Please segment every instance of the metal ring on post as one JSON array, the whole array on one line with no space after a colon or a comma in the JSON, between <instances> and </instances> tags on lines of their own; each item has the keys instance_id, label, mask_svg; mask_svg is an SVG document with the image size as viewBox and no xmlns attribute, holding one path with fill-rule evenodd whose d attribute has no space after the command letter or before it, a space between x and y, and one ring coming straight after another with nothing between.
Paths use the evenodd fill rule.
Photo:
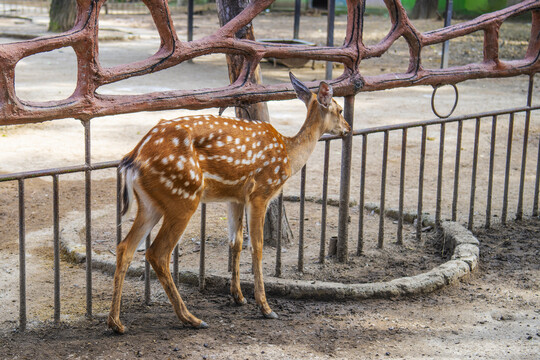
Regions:
<instances>
[{"instance_id":1,"label":"metal ring on post","mask_svg":"<svg viewBox=\"0 0 540 360\"><path fill-rule=\"evenodd\" d=\"M457 87L455 84L447 84L454 88L455 96L455 101L453 106L449 113L446 115L440 115L437 111L435 107L434 100L435 102L435 96L438 89L445 85L440 85L434 86L434 88L431 99L431 105L433 113L438 117L442 119L450 117L456 108L458 103L459 95Z\"/></svg>"}]
</instances>

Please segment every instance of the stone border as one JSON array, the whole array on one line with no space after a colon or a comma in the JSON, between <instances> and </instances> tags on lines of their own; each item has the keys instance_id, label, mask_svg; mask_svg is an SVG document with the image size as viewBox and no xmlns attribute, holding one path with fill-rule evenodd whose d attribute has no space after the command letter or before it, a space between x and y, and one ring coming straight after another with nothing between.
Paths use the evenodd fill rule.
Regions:
<instances>
[{"instance_id":1,"label":"stone border","mask_svg":"<svg viewBox=\"0 0 540 360\"><path fill-rule=\"evenodd\" d=\"M387 282L380 282L360 284L345 284L334 282L296 280L265 276L265 288L268 295L296 299L325 300L352 300L372 298L382 298L404 296L430 293L444 286L455 283L468 275L477 268L479 257L479 242L470 231L466 229L458 223L446 221L441 224L444 238L444 249L452 254L451 260L425 273L409 277L398 278ZM74 238L79 237L80 229L84 229L84 220L79 217L65 226L60 239L63 252L69 261L81 263L85 261L86 255L84 245L74 242ZM230 276L219 275L208 271L205 278L206 289L225 293L229 293ZM108 256L99 255L92 252L92 267L113 275L115 270L115 261ZM198 271L179 271L179 279L181 283L197 286L199 279ZM246 292L253 292L252 275L241 275L241 287ZM128 276L141 277L144 273L144 265L135 266L133 263L128 270ZM94 216L98 215L96 210Z\"/></svg>"}]
</instances>

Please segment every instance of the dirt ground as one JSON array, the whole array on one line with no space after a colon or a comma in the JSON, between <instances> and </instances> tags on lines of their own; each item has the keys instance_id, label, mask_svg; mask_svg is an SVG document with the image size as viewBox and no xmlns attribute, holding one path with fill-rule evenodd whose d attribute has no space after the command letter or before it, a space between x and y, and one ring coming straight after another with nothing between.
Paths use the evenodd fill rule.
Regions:
<instances>
[{"instance_id":1,"label":"dirt ground","mask_svg":"<svg viewBox=\"0 0 540 360\"><path fill-rule=\"evenodd\" d=\"M94 272L94 319L84 320L85 283L83 266L62 261L62 324L56 328L49 322L52 317L52 198L50 178L26 181L29 331L23 335L15 332L18 314L17 183L0 183L0 358L153 358L216 359L437 358L536 359L540 348L540 223L537 218L478 233L481 241L481 267L470 279L430 295L396 299L376 299L359 302L332 303L270 299L270 304L281 318L275 321L262 320L249 293L247 307L237 308L225 294L200 293L197 289L181 285L180 290L192 312L209 323L210 329L196 331L179 324L157 280L152 285L152 305L145 305L143 283L138 279L128 279L125 286L122 318L129 330L125 336L116 336L106 329L105 321L110 301L111 276L100 272ZM405 229L406 252L388 234L384 251L375 249L378 216L366 211L366 256L351 256L351 264L341 268L317 265L320 206L307 203L306 266L303 278L361 282L386 280L424 271L443 261L435 240L419 244L413 241L410 227ZM0 128L0 173L6 173L80 164L84 159L82 126L70 119L32 125ZM75 56L69 48L27 58L18 65L16 75L17 96L29 100L59 99L69 96L75 85ZM222 86L228 82L223 55L213 55L140 79L132 79L100 88L102 93L129 94L170 89ZM355 116L355 128L433 118L429 106L430 88L413 88L358 95ZM92 120L92 162L115 160L131 149L158 119L193 113L186 110L107 117ZM105 67L125 63L151 55L159 46L159 38L149 17L112 15L101 18L100 29L128 35L129 41L101 41L100 60ZM461 85L457 115L524 105L528 78L471 81ZM97 251L114 255L114 171L104 171L93 174L94 239ZM209 204L208 261L212 270L224 271L226 252L224 208ZM67 175L60 181L62 225L83 217L84 197L81 175ZM272 124L289 136L299 128L305 110L299 101L269 103ZM501 30L501 58L508 59L523 55L530 32L529 23L506 23ZM406 69L408 50L401 39L386 56L362 62L367 75ZM256 18L255 27L258 38L276 38L292 36L292 17L269 13ZM482 58L481 33L450 43L455 52L450 65L477 61ZM320 44L326 43L326 18L317 16L302 17L301 38ZM181 267L197 267L197 218L186 232L181 250ZM324 149L319 146L308 165L307 195L320 198L321 158ZM388 18L374 16L366 17L365 42L371 45L382 39L390 26ZM217 29L215 14L196 15L195 39ZM374 165L368 167L367 199L377 202L380 168ZM324 78L323 63L292 70L304 81ZM263 77L266 82L286 81L287 69L263 64ZM296 248L293 243L284 253L286 277L300 277L295 268ZM0 25L42 28L46 18L34 18L32 22L22 19L0 19ZM440 48L431 46L422 54L425 66L438 67ZM530 162L533 164L540 133L540 123L532 121ZM298 204L286 204L294 234L298 232ZM265 248L265 274L272 274L274 248ZM441 21L420 21L414 24L422 31L442 27ZM336 39L344 38L345 18L339 15L336 22ZM336 231L337 209L330 208L329 235ZM339 147L332 147L332 168L339 174ZM356 239L358 210L352 208L351 239ZM380 163L380 144L367 155L372 164ZM180 37L185 37L185 16L175 18ZM294 178L284 192L297 195L299 179ZM358 171L353 171L353 201L358 195ZM408 192L405 206L414 210L415 191ZM436 169L436 151L427 157L427 168ZM338 195L339 180L330 183L330 196ZM393 235L396 225L388 219L384 233ZM241 271L248 273L250 262L245 251ZM394 207L396 195L389 189L387 206ZM391 143L391 153L400 154L399 139ZM502 140L506 135L505 124L499 124L498 135ZM399 178L390 167L389 187ZM463 193L459 206L466 208L469 194ZM427 190L425 202L433 202L435 192ZM463 149L471 150L471 140L464 136ZM518 145L523 132L517 127L514 138ZM515 145L512 158L519 159L521 148ZM435 179L426 177L426 189L431 189ZM418 148L418 141L412 136L408 147ZM455 137L455 129L448 128L447 140ZM482 126L482 136L489 136L489 126ZM484 182L478 182L478 193L487 186ZM397 155L390 159L390 165L400 162ZM440 106L448 106L447 92ZM470 162L464 162L463 173L467 173ZM452 173L453 162L444 163ZM15 41L9 38L0 38L0 42ZM129 226L129 218L124 225L124 234ZM356 243L351 240L351 255ZM142 252L135 261L142 261ZM439 146L433 141L432 150Z\"/></svg>"}]
</instances>

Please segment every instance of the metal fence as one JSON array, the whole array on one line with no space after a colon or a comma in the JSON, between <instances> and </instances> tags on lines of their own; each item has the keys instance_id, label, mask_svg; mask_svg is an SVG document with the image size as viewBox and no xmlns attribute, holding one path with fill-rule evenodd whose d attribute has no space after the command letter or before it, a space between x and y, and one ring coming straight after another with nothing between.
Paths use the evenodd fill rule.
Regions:
<instances>
[{"instance_id":1,"label":"metal fence","mask_svg":"<svg viewBox=\"0 0 540 360\"><path fill-rule=\"evenodd\" d=\"M22 16L20 17L35 15L49 15L51 0L4 0L0 2L0 15L9 16ZM107 14L114 14L118 15L123 14L149 14L150 12L147 6L141 1L109 0L105 3L102 11ZM186 0L169 1L169 7L172 12L176 12L187 13L189 2ZM216 9L215 2L208 2L203 4L193 4L193 11L198 12L212 10Z\"/></svg>"},{"instance_id":2,"label":"metal fence","mask_svg":"<svg viewBox=\"0 0 540 360\"><path fill-rule=\"evenodd\" d=\"M540 105L532 105L533 76L529 79L528 106L444 119L439 119L365 129L354 131L354 141L344 146L359 147L353 152L361 159L359 163L348 158L349 163L341 162L341 169L351 169L353 179L360 178L358 194L339 194L348 209L351 199L358 200L358 234L350 233L347 221L338 223L338 232L343 234L358 255L362 253L365 241L364 209L367 205L366 198L378 199L379 214L387 214L392 207L398 224L396 234L384 233L386 216L379 216L378 247L382 248L390 237L400 244L403 240L403 226L408 208L412 210L412 216L424 220L426 213L434 214L433 221L436 227L444 218L467 223L469 229L480 226L491 227L495 219L504 225L509 219L520 219L524 216L539 216L538 203L540 176L540 139L529 137L529 128L540 129ZM18 185L19 213L19 225L20 299L19 328L24 331L27 320L26 304L25 223L25 181L36 177L52 177L53 199L54 271L54 322L60 322L60 302L59 183L62 175L78 172L85 172L86 260L86 316L92 317L92 202L91 172L118 167L119 161L91 164L90 122L85 122L85 165L4 175L0 175L0 182L16 181ZM322 195L319 261L324 262L329 238L327 229L328 191L331 157L331 146L343 141L340 137L326 136L321 139L324 144L324 168L321 189ZM299 200L298 270L302 271L304 264L304 208L306 200L306 174L309 169L303 168L300 178ZM201 207L201 240L199 283L202 289L205 285L205 272L206 208L204 203ZM121 176L117 170L116 211L116 240L121 242L122 234L120 210L121 202ZM390 152L399 155L399 167L392 172L394 181L389 181L389 158L394 157L388 151L390 139L397 139L392 144L401 143L400 150ZM146 262L145 273L145 300L150 303L150 267ZM276 275L281 276L281 244L279 240L276 249ZM173 253L174 282L178 282L178 246ZM416 238L421 240L424 221L416 221ZM438 137L430 139L432 152L426 147L428 133L438 133ZM466 141L473 144L471 152L462 151L462 144ZM487 182L487 188L480 193L477 189L478 182ZM420 143L419 152L407 146L413 141ZM445 139L450 131L456 142L451 144ZM521 139L513 135L517 128L521 129ZM437 201L426 203L425 196L434 197ZM479 155L488 159L479 165ZM491 130L481 134L480 129L486 127ZM426 178L436 186L426 186ZM372 153L381 153L381 158L375 157ZM521 149L515 147L515 143L521 143ZM370 186L366 185L366 179L370 179ZM374 165L367 161L378 161ZM147 245L152 240L148 236Z\"/></svg>"}]
</instances>

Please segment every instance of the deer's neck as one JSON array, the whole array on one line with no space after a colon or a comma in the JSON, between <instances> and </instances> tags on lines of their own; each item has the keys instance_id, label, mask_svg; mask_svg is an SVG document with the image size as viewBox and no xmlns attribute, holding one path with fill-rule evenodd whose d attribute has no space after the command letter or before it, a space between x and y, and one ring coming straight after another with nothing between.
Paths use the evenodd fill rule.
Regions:
<instances>
[{"instance_id":1,"label":"deer's neck","mask_svg":"<svg viewBox=\"0 0 540 360\"><path fill-rule=\"evenodd\" d=\"M314 150L317 143L323 133L323 123L320 112L318 108L318 104L316 100L314 100L309 105L306 119L302 127L296 135L292 137L284 138L288 158L290 162L292 175L296 173L303 167Z\"/></svg>"}]
</instances>

